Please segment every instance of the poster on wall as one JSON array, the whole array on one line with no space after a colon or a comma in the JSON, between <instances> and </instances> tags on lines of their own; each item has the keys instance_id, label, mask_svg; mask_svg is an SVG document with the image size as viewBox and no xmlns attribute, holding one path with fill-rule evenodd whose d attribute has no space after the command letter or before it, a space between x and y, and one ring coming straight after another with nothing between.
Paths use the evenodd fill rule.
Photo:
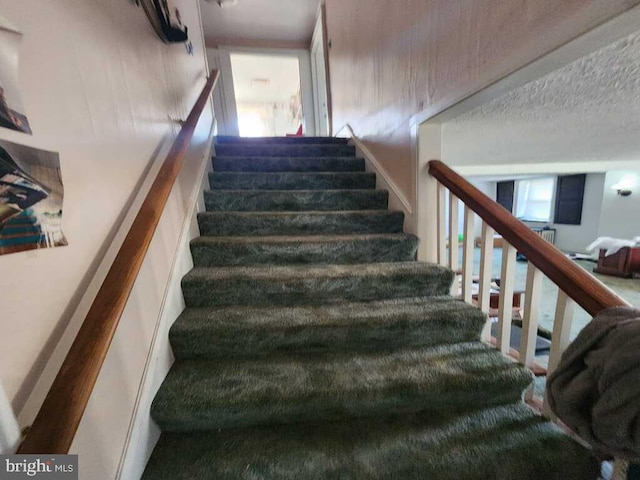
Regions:
<instances>
[{"instance_id":1,"label":"poster on wall","mask_svg":"<svg viewBox=\"0 0 640 480\"><path fill-rule=\"evenodd\" d=\"M0 127L16 130L22 132L32 134L31 130L23 105L18 72L18 49L22 34L12 26L10 22L0 15Z\"/></svg>"},{"instance_id":2,"label":"poster on wall","mask_svg":"<svg viewBox=\"0 0 640 480\"><path fill-rule=\"evenodd\" d=\"M48 248L67 245L67 241L61 229L63 194L63 187L58 154L5 141L0 141L0 255L35 249Z\"/></svg>"},{"instance_id":3,"label":"poster on wall","mask_svg":"<svg viewBox=\"0 0 640 480\"><path fill-rule=\"evenodd\" d=\"M165 43L180 43L188 41L188 28L183 24L180 12L173 4L173 0L137 0L142 6L149 20L157 34Z\"/></svg>"}]
</instances>

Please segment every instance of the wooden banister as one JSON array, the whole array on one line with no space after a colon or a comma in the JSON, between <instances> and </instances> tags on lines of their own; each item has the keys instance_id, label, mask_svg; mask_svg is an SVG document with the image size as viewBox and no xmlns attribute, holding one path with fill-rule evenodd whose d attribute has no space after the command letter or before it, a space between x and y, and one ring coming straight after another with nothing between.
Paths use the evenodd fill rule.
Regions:
<instances>
[{"instance_id":1,"label":"wooden banister","mask_svg":"<svg viewBox=\"0 0 640 480\"><path fill-rule=\"evenodd\" d=\"M197 124L218 79L218 71L213 70L194 106L176 138L127 235L60 369L36 418L18 452L22 454L64 454L68 452L86 407L126 304L176 179L182 166Z\"/></svg>"},{"instance_id":2,"label":"wooden banister","mask_svg":"<svg viewBox=\"0 0 640 480\"><path fill-rule=\"evenodd\" d=\"M439 160L431 160L429 164L429 173L479 216L510 244L527 257L527 259L541 271L563 291L592 316L609 307L628 306L627 302L611 291L598 280L565 256L560 250L537 235L526 225L515 217L503 207L491 199Z\"/></svg>"}]
</instances>

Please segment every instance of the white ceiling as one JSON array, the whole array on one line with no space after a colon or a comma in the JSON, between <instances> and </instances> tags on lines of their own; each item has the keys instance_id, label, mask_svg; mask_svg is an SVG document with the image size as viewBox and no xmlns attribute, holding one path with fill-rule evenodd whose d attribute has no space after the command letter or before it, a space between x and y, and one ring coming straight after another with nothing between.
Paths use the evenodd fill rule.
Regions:
<instances>
[{"instance_id":1,"label":"white ceiling","mask_svg":"<svg viewBox=\"0 0 640 480\"><path fill-rule=\"evenodd\" d=\"M554 164L567 163L574 165L576 171L599 165L600 171L608 170L614 162L636 162L640 168L640 31L592 54L582 58L550 74L514 90L444 124L443 132L443 159L454 165L495 165L546 164L551 172Z\"/></svg>"},{"instance_id":2,"label":"white ceiling","mask_svg":"<svg viewBox=\"0 0 640 480\"><path fill-rule=\"evenodd\" d=\"M239 46L256 46L302 48L308 48L312 37L319 0L237 0L237 4L223 8L219 7L215 1L200 0L205 38L208 46L226 45Z\"/></svg>"},{"instance_id":3,"label":"white ceiling","mask_svg":"<svg viewBox=\"0 0 640 480\"><path fill-rule=\"evenodd\" d=\"M300 91L299 61L297 57L256 55L252 54L231 54L231 61L235 94L237 103L252 102L275 102L288 100ZM266 80L267 82L254 82L254 80Z\"/></svg>"}]
</instances>

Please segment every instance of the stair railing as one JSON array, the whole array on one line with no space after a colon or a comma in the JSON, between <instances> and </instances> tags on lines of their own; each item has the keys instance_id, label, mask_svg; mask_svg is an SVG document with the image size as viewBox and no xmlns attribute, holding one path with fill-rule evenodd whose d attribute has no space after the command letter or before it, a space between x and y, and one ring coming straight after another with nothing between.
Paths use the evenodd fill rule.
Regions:
<instances>
[{"instance_id":1,"label":"stair railing","mask_svg":"<svg viewBox=\"0 0 640 480\"><path fill-rule=\"evenodd\" d=\"M198 122L220 75L213 69L206 83L188 117L184 122L139 211L56 377L37 416L18 450L18 454L64 454L68 452L81 420L138 274L175 182L183 164Z\"/></svg>"},{"instance_id":2,"label":"stair railing","mask_svg":"<svg viewBox=\"0 0 640 480\"><path fill-rule=\"evenodd\" d=\"M579 305L593 317L605 308L630 305L594 277L565 256L561 251L538 235L509 212L439 160L431 160L428 165L429 174L437 181L437 206L436 225L431 225L431 244L437 246L436 262L459 272L459 201L464 203L461 297L465 302L472 303L473 293L474 225L476 213L482 221L480 264L477 304L482 311L489 314L494 243L494 232L503 237L497 332L495 340L491 336L491 320L489 319L482 333L482 340L494 343L498 349L506 355L514 357L537 375L550 374L557 366L561 356L569 344L575 304ZM559 289L556 306L548 368L543 368L535 363L535 353L538 328L543 276L549 278ZM519 350L514 352L510 347L513 307L516 252L521 252L528 260L521 342ZM532 387L525 394L526 399L534 403ZM551 416L546 399L541 406L544 413ZM449 213L448 232L446 225L446 213L447 205Z\"/></svg>"}]
</instances>

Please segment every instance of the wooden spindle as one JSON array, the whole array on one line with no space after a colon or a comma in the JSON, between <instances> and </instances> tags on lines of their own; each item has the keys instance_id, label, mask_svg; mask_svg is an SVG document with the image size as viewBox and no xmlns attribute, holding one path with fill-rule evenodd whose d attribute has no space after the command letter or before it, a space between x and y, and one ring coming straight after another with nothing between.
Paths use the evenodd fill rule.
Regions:
<instances>
[{"instance_id":1,"label":"wooden spindle","mask_svg":"<svg viewBox=\"0 0 640 480\"><path fill-rule=\"evenodd\" d=\"M438 264L445 266L446 264L446 189L442 184L438 183L438 200L437 204L438 212L437 216L438 222Z\"/></svg>"},{"instance_id":2,"label":"wooden spindle","mask_svg":"<svg viewBox=\"0 0 640 480\"><path fill-rule=\"evenodd\" d=\"M493 263L493 258L494 230L485 222L483 222L481 240L481 255L478 300L478 307L485 313L489 314L490 299L491 279ZM484 341L489 342L491 338L491 320L489 317L487 323L482 331L481 338Z\"/></svg>"},{"instance_id":3,"label":"wooden spindle","mask_svg":"<svg viewBox=\"0 0 640 480\"><path fill-rule=\"evenodd\" d=\"M459 270L459 242L458 238L459 230L458 226L459 218L459 200L449 191L449 267L456 272Z\"/></svg>"},{"instance_id":4,"label":"wooden spindle","mask_svg":"<svg viewBox=\"0 0 640 480\"><path fill-rule=\"evenodd\" d=\"M462 286L462 297L464 301L470 304L472 303L473 281L474 238L474 228L475 214L469 207L465 206L464 215L464 229L463 252Z\"/></svg>"},{"instance_id":5,"label":"wooden spindle","mask_svg":"<svg viewBox=\"0 0 640 480\"><path fill-rule=\"evenodd\" d=\"M497 340L497 347L503 353L508 354L510 347L511 330L513 315L513 305L516 257L516 249L505 241L503 245L500 283L499 306L499 314Z\"/></svg>"},{"instance_id":6,"label":"wooden spindle","mask_svg":"<svg viewBox=\"0 0 640 480\"><path fill-rule=\"evenodd\" d=\"M525 295L525 302L521 342L519 356L520 363L525 366L531 368L533 367L535 358L535 350L538 330L540 298L542 285L543 273L531 263L528 264ZM525 398L529 399L533 398L533 387L530 387L525 393Z\"/></svg>"},{"instance_id":7,"label":"wooden spindle","mask_svg":"<svg viewBox=\"0 0 640 480\"><path fill-rule=\"evenodd\" d=\"M558 365L562 355L570 343L570 334L574 316L575 306L575 302L563 291L559 290L557 298L552 337L551 348L548 365L548 375L554 372ZM543 407L543 413L548 416L555 417L549 408L546 396Z\"/></svg>"}]
</instances>

